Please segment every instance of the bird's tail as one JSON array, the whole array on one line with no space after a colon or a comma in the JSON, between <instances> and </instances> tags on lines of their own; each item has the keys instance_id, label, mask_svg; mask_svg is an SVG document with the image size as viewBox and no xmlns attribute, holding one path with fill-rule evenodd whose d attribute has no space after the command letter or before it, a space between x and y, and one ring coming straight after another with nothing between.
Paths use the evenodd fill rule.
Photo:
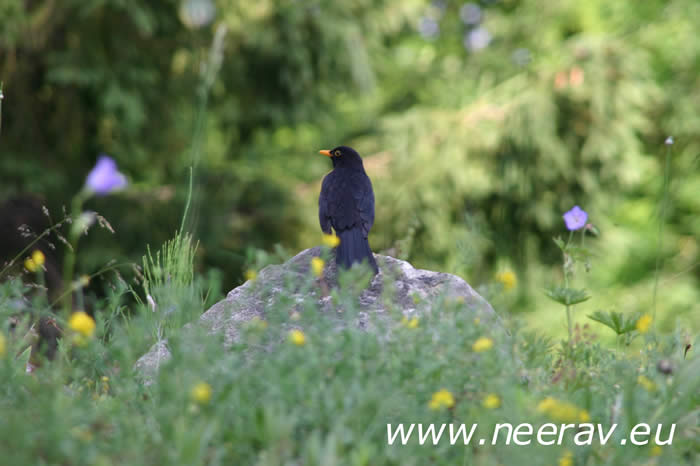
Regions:
<instances>
[{"instance_id":1,"label":"bird's tail","mask_svg":"<svg viewBox=\"0 0 700 466\"><path fill-rule=\"evenodd\" d=\"M355 263L359 263L366 261L376 274L378 273L378 267L370 247L368 240L364 235L360 227L337 232L341 243L336 247L336 263L340 266L348 269Z\"/></svg>"}]
</instances>

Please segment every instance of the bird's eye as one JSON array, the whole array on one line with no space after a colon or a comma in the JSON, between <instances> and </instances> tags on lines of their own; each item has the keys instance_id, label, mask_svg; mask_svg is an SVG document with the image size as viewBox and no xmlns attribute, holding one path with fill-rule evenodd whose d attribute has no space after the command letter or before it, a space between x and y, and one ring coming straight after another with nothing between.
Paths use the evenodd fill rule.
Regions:
<instances>
[{"instance_id":1,"label":"bird's eye","mask_svg":"<svg viewBox=\"0 0 700 466\"><path fill-rule=\"evenodd\" d=\"M335 150L337 151L333 151L335 152L333 153L335 157L340 157L341 153L339 150Z\"/></svg>"}]
</instances>

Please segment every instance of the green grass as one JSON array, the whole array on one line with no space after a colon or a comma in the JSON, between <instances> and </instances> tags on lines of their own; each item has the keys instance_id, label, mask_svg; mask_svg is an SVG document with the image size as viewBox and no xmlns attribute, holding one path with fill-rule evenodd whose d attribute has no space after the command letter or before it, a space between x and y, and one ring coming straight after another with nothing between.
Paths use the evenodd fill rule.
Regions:
<instances>
[{"instance_id":1,"label":"green grass","mask_svg":"<svg viewBox=\"0 0 700 466\"><path fill-rule=\"evenodd\" d=\"M151 292L176 306L169 314L160 304L155 313L144 302L125 312L123 296L136 292L117 280L111 295L98 306L96 333L86 346L73 346L70 336L62 340L60 356L31 375L25 374L23 362L13 356L21 344L22 329L2 329L8 344L0 363L0 442L5 464L88 464L93 465L208 464L402 465L445 464L556 464L570 452L574 464L697 464L699 457L700 358L696 345L683 357L685 337L679 332L658 336L658 346L647 344L633 354L604 347L579 332L572 347L532 334L519 334L520 322L507 322L513 335L507 338L484 322L475 322L459 303L444 301L431 313L421 317L417 329L400 324L402 314L396 309L376 325L393 329L387 339L385 331L366 333L349 324L343 331L334 331L335 318L318 312L313 301L303 303L299 320L289 321L289 309L281 303L268 308L267 325L248 324L239 342L225 352L219 338L183 330L173 322L185 320L183 313L201 313L206 283L190 280L149 280ZM607 428L612 421L620 425L610 445L573 446L457 445L419 445L415 439L405 446L387 444L386 423L479 423L478 432L489 438L494 423L561 423L556 414L538 411L538 404L547 397L571 403ZM164 328L174 355L151 386L144 386L132 369L137 358L155 341L156 327ZM672 446L619 446L619 440L637 422L677 424ZM165 274L190 262L163 255L147 260L151 270ZM0 307L7 315L10 302L25 290L11 282L0 285ZM443 388L453 394L455 407L432 410L429 406L432 395ZM197 402L191 392L201 382L212 387L209 402ZM306 344L296 345L287 339L291 324L305 332ZM471 346L480 337L493 338L494 347L477 353ZM164 252L179 247L193 251L188 238L166 245ZM670 360L674 372L665 375L655 369L660 360ZM500 407L485 407L482 400L491 393L499 397ZM339 317L353 323L356 309L350 308ZM352 295L340 298L352 303Z\"/></svg>"}]
</instances>

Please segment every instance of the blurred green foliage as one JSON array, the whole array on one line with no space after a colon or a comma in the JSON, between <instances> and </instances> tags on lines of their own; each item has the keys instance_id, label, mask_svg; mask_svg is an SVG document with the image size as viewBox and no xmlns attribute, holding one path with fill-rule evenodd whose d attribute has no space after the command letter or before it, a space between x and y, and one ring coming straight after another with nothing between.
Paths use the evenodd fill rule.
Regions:
<instances>
[{"instance_id":1,"label":"blurred green foliage","mask_svg":"<svg viewBox=\"0 0 700 466\"><path fill-rule=\"evenodd\" d=\"M371 0L297 2L278 0L247 2L217 1L212 22L197 28L189 14L208 4L208 0L160 1L87 0L41 1L4 0L0 6L0 79L5 82L0 149L0 199L22 193L40 194L54 213L78 190L99 152L111 154L130 177L131 187L122 197L94 200L90 206L109 218L118 233L91 232L80 267L95 268L113 257L139 259L146 243L161 245L178 228L187 192L188 167L195 165L191 229L199 243L197 266L223 270L225 290L238 282L254 248L271 250L276 243L291 251L318 243L316 203L320 180L330 166L315 151L342 143L355 146L364 157L377 194L377 220L370 239L373 247L408 259L419 266L458 273L474 283L486 283L503 264L518 271L521 285L513 309L541 308L528 294L545 280L557 281L547 267L561 260L550 239L564 230L561 214L577 203L586 209L601 232L598 281L586 286L626 309L648 304L639 296L650 297L657 251L657 226L666 136L673 135L669 205L661 250L663 269L660 295L670 327L678 314L698 322L700 210L698 156L700 149L700 44L696 39L700 4L694 0L602 1L482 0L466 8L462 1ZM226 28L217 75L207 77L214 33L221 25ZM193 150L193 136L199 123L203 127L201 151ZM209 92L208 106L201 114L201 92Z\"/></svg>"}]
</instances>

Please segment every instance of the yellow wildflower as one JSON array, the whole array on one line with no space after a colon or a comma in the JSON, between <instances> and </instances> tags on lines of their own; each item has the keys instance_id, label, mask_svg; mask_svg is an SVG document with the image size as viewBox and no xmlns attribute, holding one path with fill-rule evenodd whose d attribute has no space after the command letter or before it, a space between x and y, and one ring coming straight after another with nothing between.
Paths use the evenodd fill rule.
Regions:
<instances>
[{"instance_id":1,"label":"yellow wildflower","mask_svg":"<svg viewBox=\"0 0 700 466\"><path fill-rule=\"evenodd\" d=\"M480 318L478 317L474 318L473 321L474 325L479 325L480 323Z\"/></svg>"},{"instance_id":2,"label":"yellow wildflower","mask_svg":"<svg viewBox=\"0 0 700 466\"><path fill-rule=\"evenodd\" d=\"M25 260L24 265L25 269L26 269L30 272L36 272L38 269L38 267L31 257Z\"/></svg>"},{"instance_id":3,"label":"yellow wildflower","mask_svg":"<svg viewBox=\"0 0 700 466\"><path fill-rule=\"evenodd\" d=\"M563 422L580 422L584 423L590 421L590 415L586 410L578 408L578 407L571 403L562 401L549 397L547 397L540 402L537 407L537 410L547 415L552 419Z\"/></svg>"},{"instance_id":4,"label":"yellow wildflower","mask_svg":"<svg viewBox=\"0 0 700 466\"><path fill-rule=\"evenodd\" d=\"M541 412L547 412L555 406L556 402L556 400L550 397L547 397L541 401L538 405L537 410Z\"/></svg>"},{"instance_id":5,"label":"yellow wildflower","mask_svg":"<svg viewBox=\"0 0 700 466\"><path fill-rule=\"evenodd\" d=\"M473 343L472 347L473 351L478 352L483 352L488 350L493 347L493 340L487 337L480 337Z\"/></svg>"},{"instance_id":6,"label":"yellow wildflower","mask_svg":"<svg viewBox=\"0 0 700 466\"><path fill-rule=\"evenodd\" d=\"M340 241L339 237L334 234L323 234L323 239L322 237L323 244L329 247L329 248L333 248L337 247L340 243Z\"/></svg>"},{"instance_id":7,"label":"yellow wildflower","mask_svg":"<svg viewBox=\"0 0 700 466\"><path fill-rule=\"evenodd\" d=\"M35 250L30 257L25 260L24 265L27 270L33 273L41 269L45 262L45 257L43 253L39 250Z\"/></svg>"},{"instance_id":8,"label":"yellow wildflower","mask_svg":"<svg viewBox=\"0 0 700 466\"><path fill-rule=\"evenodd\" d=\"M298 346L303 346L306 342L306 337L304 333L300 330L296 329L294 329L289 332L289 340L294 344Z\"/></svg>"},{"instance_id":9,"label":"yellow wildflower","mask_svg":"<svg viewBox=\"0 0 700 466\"><path fill-rule=\"evenodd\" d=\"M324 260L319 257L313 257L311 260L311 267L314 275L321 278L325 264Z\"/></svg>"},{"instance_id":10,"label":"yellow wildflower","mask_svg":"<svg viewBox=\"0 0 700 466\"><path fill-rule=\"evenodd\" d=\"M639 318L636 323L636 330L640 332L641 333L647 333L650 328L652 322L652 318L649 314L645 314Z\"/></svg>"},{"instance_id":11,"label":"yellow wildflower","mask_svg":"<svg viewBox=\"0 0 700 466\"><path fill-rule=\"evenodd\" d=\"M257 277L257 272L253 269L247 269L245 272L245 279L248 281L255 281Z\"/></svg>"},{"instance_id":12,"label":"yellow wildflower","mask_svg":"<svg viewBox=\"0 0 700 466\"><path fill-rule=\"evenodd\" d=\"M104 376L101 378L102 382L102 392L106 394L107 393L109 392L109 377L105 376Z\"/></svg>"},{"instance_id":13,"label":"yellow wildflower","mask_svg":"<svg viewBox=\"0 0 700 466\"><path fill-rule=\"evenodd\" d=\"M409 320L408 318L404 317L403 317L401 321L401 324L406 327L412 329L418 328L419 324L419 319L415 317L414 317Z\"/></svg>"},{"instance_id":14,"label":"yellow wildflower","mask_svg":"<svg viewBox=\"0 0 700 466\"><path fill-rule=\"evenodd\" d=\"M517 283L517 278L515 274L512 270L509 269L498 273L495 276L496 281L500 282L503 286L506 291L509 291L516 287Z\"/></svg>"},{"instance_id":15,"label":"yellow wildflower","mask_svg":"<svg viewBox=\"0 0 700 466\"><path fill-rule=\"evenodd\" d=\"M651 456L660 456L662 453L662 448L658 445L654 444L651 448L649 453L650 453Z\"/></svg>"},{"instance_id":16,"label":"yellow wildflower","mask_svg":"<svg viewBox=\"0 0 700 466\"><path fill-rule=\"evenodd\" d=\"M499 396L495 394L491 393L484 397L482 404L485 408L490 409L495 409L501 406L501 400Z\"/></svg>"},{"instance_id":17,"label":"yellow wildflower","mask_svg":"<svg viewBox=\"0 0 700 466\"><path fill-rule=\"evenodd\" d=\"M558 466L573 466L573 455L571 451L566 450L560 459L559 458Z\"/></svg>"},{"instance_id":18,"label":"yellow wildflower","mask_svg":"<svg viewBox=\"0 0 700 466\"><path fill-rule=\"evenodd\" d=\"M190 394L193 401L199 404L207 404L211 400L212 392L212 388L208 383L204 382L198 382L192 389Z\"/></svg>"},{"instance_id":19,"label":"yellow wildflower","mask_svg":"<svg viewBox=\"0 0 700 466\"><path fill-rule=\"evenodd\" d=\"M6 352L6 346L7 346L6 342L6 338L3 333L0 333L0 357L4 356Z\"/></svg>"},{"instance_id":20,"label":"yellow wildflower","mask_svg":"<svg viewBox=\"0 0 700 466\"><path fill-rule=\"evenodd\" d=\"M83 311L79 311L72 314L69 320L68 325L71 329L84 337L90 337L93 335L95 328L95 322L92 317L91 317Z\"/></svg>"},{"instance_id":21,"label":"yellow wildflower","mask_svg":"<svg viewBox=\"0 0 700 466\"><path fill-rule=\"evenodd\" d=\"M429 408L432 410L438 410L444 408L451 408L454 406L455 402L453 395L449 391L445 389L441 389L433 394L431 399L429 403Z\"/></svg>"},{"instance_id":22,"label":"yellow wildflower","mask_svg":"<svg viewBox=\"0 0 700 466\"><path fill-rule=\"evenodd\" d=\"M639 375L637 380L638 384L642 386L645 389L650 392L654 392L656 390L656 386L653 381L650 380L650 379L643 375Z\"/></svg>"},{"instance_id":23,"label":"yellow wildflower","mask_svg":"<svg viewBox=\"0 0 700 466\"><path fill-rule=\"evenodd\" d=\"M45 257L42 251L38 250L34 250L32 254L32 259L34 263L38 266L43 266L45 262Z\"/></svg>"}]
</instances>

